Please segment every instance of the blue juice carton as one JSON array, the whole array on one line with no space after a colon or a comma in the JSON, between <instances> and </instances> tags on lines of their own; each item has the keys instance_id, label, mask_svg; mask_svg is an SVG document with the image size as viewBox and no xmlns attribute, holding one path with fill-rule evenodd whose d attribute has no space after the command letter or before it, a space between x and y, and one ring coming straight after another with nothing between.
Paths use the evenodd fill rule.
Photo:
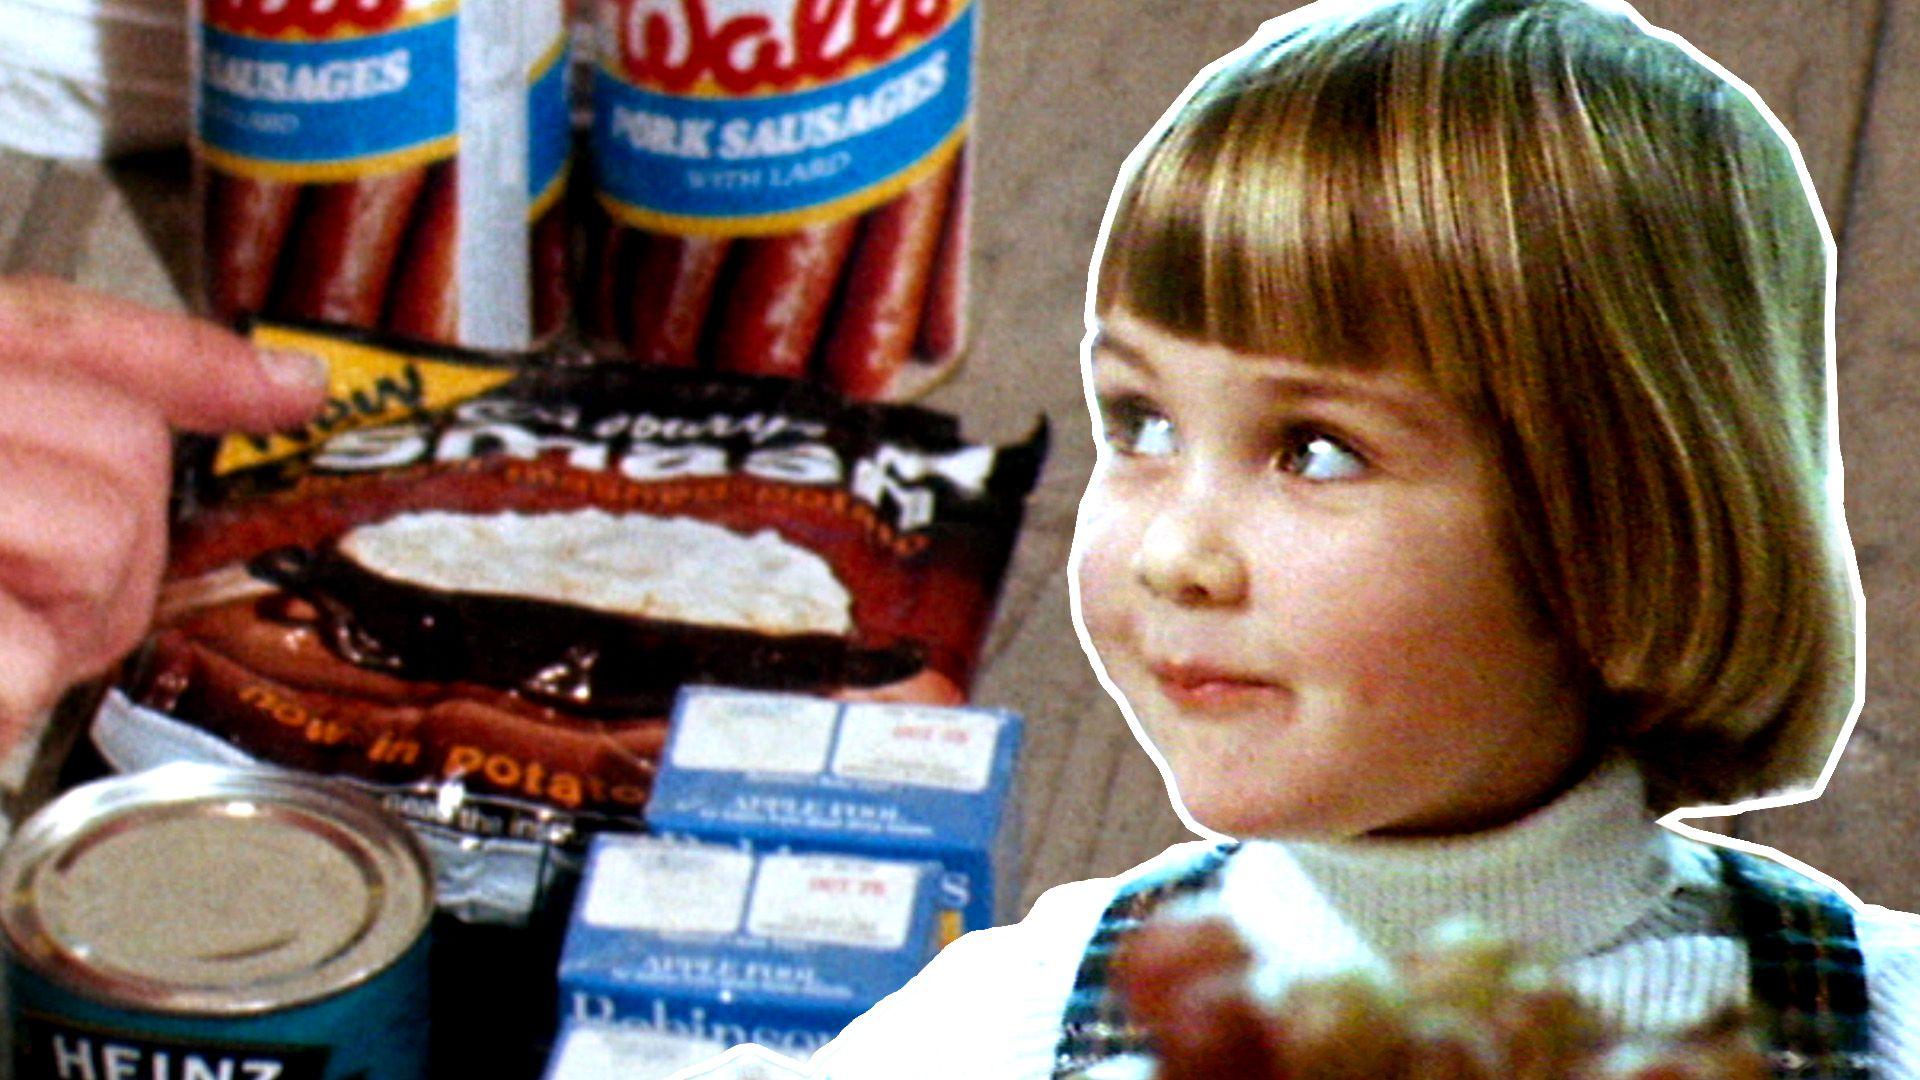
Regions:
<instances>
[{"instance_id":1,"label":"blue juice carton","mask_svg":"<svg viewBox=\"0 0 1920 1080\"><path fill-rule=\"evenodd\" d=\"M612 1023L724 1046L751 1042L803 1060L856 1017L917 974L934 952L934 865L830 853L754 852L743 847L604 833L595 838L561 955L559 974L562 1024Z\"/></svg>"},{"instance_id":2,"label":"blue juice carton","mask_svg":"<svg viewBox=\"0 0 1920 1080\"><path fill-rule=\"evenodd\" d=\"M728 1049L716 1041L669 1034L642 1027L567 1018L555 1039L543 1080L664 1080L685 1069L703 1064Z\"/></svg>"},{"instance_id":3,"label":"blue juice carton","mask_svg":"<svg viewBox=\"0 0 1920 1080\"><path fill-rule=\"evenodd\" d=\"M937 862L940 866L940 945L968 931L1010 922L1020 846L1017 769L1022 719L1008 710L897 703L837 702L810 696L688 686L680 694L645 818L654 832L725 842L747 841L754 849L827 850Z\"/></svg>"}]
</instances>

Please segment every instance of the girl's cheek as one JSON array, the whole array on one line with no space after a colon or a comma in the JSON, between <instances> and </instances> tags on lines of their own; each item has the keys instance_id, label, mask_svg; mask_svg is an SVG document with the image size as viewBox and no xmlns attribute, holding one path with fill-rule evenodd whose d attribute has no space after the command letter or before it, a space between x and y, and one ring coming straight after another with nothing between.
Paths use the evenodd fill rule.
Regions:
<instances>
[{"instance_id":1,"label":"girl's cheek","mask_svg":"<svg viewBox=\"0 0 1920 1080\"><path fill-rule=\"evenodd\" d=\"M1102 664L1110 668L1115 660L1117 644L1124 638L1120 630L1121 616L1121 605L1101 582L1090 580L1087 571L1083 570L1080 578L1081 606L1081 626L1084 631L1086 644L1090 646Z\"/></svg>"},{"instance_id":2,"label":"girl's cheek","mask_svg":"<svg viewBox=\"0 0 1920 1080\"><path fill-rule=\"evenodd\" d=\"M1112 614L1119 602L1116 595L1123 589L1130 558L1126 537L1125 519L1111 503L1090 490L1082 505L1077 536L1077 560L1072 568L1081 597L1085 627L1097 648L1109 633Z\"/></svg>"},{"instance_id":3,"label":"girl's cheek","mask_svg":"<svg viewBox=\"0 0 1920 1080\"><path fill-rule=\"evenodd\" d=\"M1152 516L1159 501L1156 487L1125 474L1115 475L1108 463L1097 464L1081 500L1076 525L1076 538L1082 548L1109 550L1127 543L1128 534L1137 535Z\"/></svg>"}]
</instances>

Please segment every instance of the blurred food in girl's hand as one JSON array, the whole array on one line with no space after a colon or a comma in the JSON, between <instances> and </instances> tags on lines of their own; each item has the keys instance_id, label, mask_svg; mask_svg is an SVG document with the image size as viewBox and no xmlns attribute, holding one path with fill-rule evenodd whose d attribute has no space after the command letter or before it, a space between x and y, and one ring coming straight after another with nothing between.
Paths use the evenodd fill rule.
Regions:
<instances>
[{"instance_id":1,"label":"blurred food in girl's hand","mask_svg":"<svg viewBox=\"0 0 1920 1080\"><path fill-rule=\"evenodd\" d=\"M1765 1080L1770 1071L1743 1014L1725 1011L1699 1026L1659 1036L1622 1037L1543 968L1526 963L1514 947L1467 926L1444 927L1386 978L1355 970L1296 981L1274 1002L1259 1001L1250 978L1255 956L1228 918L1162 918L1138 929L1115 958L1114 982L1134 1023L1147 1033L1157 1050L1152 1080L1229 1076L1250 1080Z\"/></svg>"}]
</instances>

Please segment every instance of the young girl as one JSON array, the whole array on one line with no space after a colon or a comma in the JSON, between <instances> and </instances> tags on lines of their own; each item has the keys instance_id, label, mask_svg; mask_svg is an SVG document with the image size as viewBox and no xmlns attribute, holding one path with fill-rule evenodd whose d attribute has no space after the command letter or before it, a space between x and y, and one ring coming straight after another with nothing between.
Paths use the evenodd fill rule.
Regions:
<instances>
[{"instance_id":1,"label":"young girl","mask_svg":"<svg viewBox=\"0 0 1920 1080\"><path fill-rule=\"evenodd\" d=\"M1752 1003L1784 1076L1920 1078L1920 923L1837 900L1824 886L1778 865L1661 828L1655 819L1679 806L1723 805L1806 789L1820 778L1850 717L1857 685L1857 597L1835 491L1830 405L1831 246L1791 146L1758 104L1697 57L1624 10L1583 0L1329 0L1272 27L1203 74L1127 163L1097 255L1085 352L1101 447L1075 551L1077 615L1095 665L1166 775L1176 806L1212 840L1177 847L1120 878L1060 886L1024 922L963 937L812 1062L835 1080L1063 1077L1141 1049L1105 978L1133 927L1167 905L1198 897L1230 915L1260 949L1262 991L1334 970L1380 965L1461 915L1554 966L1593 1008L1628 1032L1662 1032L1701 1021L1728 1003ZM139 413L159 447L161 413L209 425L250 420L271 426L312 408L319 389L297 364L262 365L234 340L146 342L169 355L228 354L266 405L199 399ZM50 683L26 660L73 651L55 632L151 600L152 576L135 565L100 602L26 629L0 655L11 687ZM0 297L19 326L72 306L71 326L129 330L52 295ZM123 388L124 370L96 372L115 394L163 398L160 383ZM31 591L0 572L0 594Z\"/></svg>"},{"instance_id":2,"label":"young girl","mask_svg":"<svg viewBox=\"0 0 1920 1080\"><path fill-rule=\"evenodd\" d=\"M1188 823L1241 844L1185 844L1125 876L1053 889L1021 924L966 937L813 1060L830 1077L1026 1078L1068 1074L1141 1047L1107 989L1106 960L1140 920L1177 896L1207 897L1260 946L1264 990L1337 969L1382 965L1442 921L1466 915L1548 963L1599 1013L1629 1033L1688 1027L1731 1003L1751 1004L1782 1076L1920 1077L1920 926L1904 915L1850 905L1805 875L1660 828L1655 819L1681 806L1732 805L1814 786L1849 721L1856 691L1857 593L1834 485L1829 380L1831 245L1790 142L1747 91L1622 8L1574 0L1388 0L1304 9L1205 71L1127 163L1093 271L1085 362L1102 450L1076 534L1076 613L1098 670L1158 763Z\"/></svg>"}]
</instances>

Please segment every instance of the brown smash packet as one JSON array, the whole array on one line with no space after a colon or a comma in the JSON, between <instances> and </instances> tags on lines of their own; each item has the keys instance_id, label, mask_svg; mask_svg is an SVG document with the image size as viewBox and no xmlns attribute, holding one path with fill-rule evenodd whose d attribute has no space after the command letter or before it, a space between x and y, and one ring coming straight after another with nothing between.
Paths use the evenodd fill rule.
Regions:
<instances>
[{"instance_id":1,"label":"brown smash packet","mask_svg":"<svg viewBox=\"0 0 1920 1080\"><path fill-rule=\"evenodd\" d=\"M243 755L369 784L448 852L519 850L522 868L479 887L443 879L443 902L478 918L519 917L557 856L572 859L594 828L638 826L676 688L701 683L949 704L963 702L1047 440L1044 424L1022 444L1000 448L964 442L955 419L920 407L857 405L800 382L607 365L521 362L267 323L253 331L263 343L321 353L334 366L333 404L309 430L266 439L235 437L196 453L183 472L170 567L153 636L95 722L95 743L116 767L136 769L168 758Z\"/></svg>"}]
</instances>

